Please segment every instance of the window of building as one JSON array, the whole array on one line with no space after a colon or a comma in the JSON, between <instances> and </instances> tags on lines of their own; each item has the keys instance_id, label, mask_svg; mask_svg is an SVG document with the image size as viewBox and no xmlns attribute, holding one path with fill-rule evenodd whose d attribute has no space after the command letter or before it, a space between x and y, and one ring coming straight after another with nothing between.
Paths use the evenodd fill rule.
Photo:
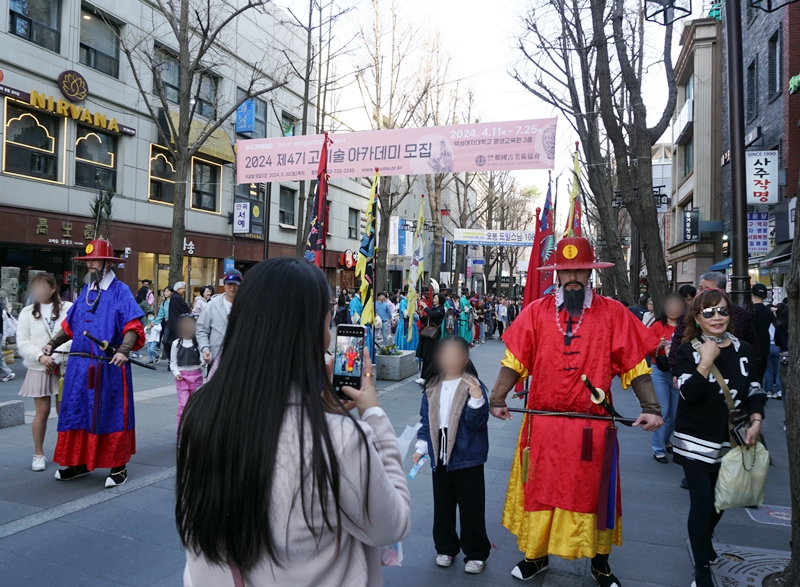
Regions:
<instances>
[{"instance_id":1,"label":"window of building","mask_svg":"<svg viewBox=\"0 0 800 587\"><path fill-rule=\"evenodd\" d=\"M119 27L102 17L85 10L81 12L80 45L80 63L116 78L119 74L119 50L118 41L120 32Z\"/></svg>"},{"instance_id":2,"label":"window of building","mask_svg":"<svg viewBox=\"0 0 800 587\"><path fill-rule=\"evenodd\" d=\"M281 119L281 128L283 136L295 136L297 120L292 117L284 112Z\"/></svg>"},{"instance_id":3,"label":"window of building","mask_svg":"<svg viewBox=\"0 0 800 587\"><path fill-rule=\"evenodd\" d=\"M747 66L746 77L746 117L747 121L750 121L756 117L758 113L757 101L758 97L757 64L755 59Z\"/></svg>"},{"instance_id":4,"label":"window of building","mask_svg":"<svg viewBox=\"0 0 800 587\"><path fill-rule=\"evenodd\" d=\"M114 135L104 133L88 127L78 126L77 138L75 148L76 170L76 185L98 189L116 191L116 174L115 165L117 140Z\"/></svg>"},{"instance_id":5,"label":"window of building","mask_svg":"<svg viewBox=\"0 0 800 587\"><path fill-rule=\"evenodd\" d=\"M265 211L264 204L266 200L267 184L263 183L254 183L250 184L237 184L235 188L235 202L249 202L250 206L250 234L264 235Z\"/></svg>"},{"instance_id":6,"label":"window of building","mask_svg":"<svg viewBox=\"0 0 800 587\"><path fill-rule=\"evenodd\" d=\"M684 88L684 95L685 101L689 101L689 100L693 99L694 87L694 74L692 73L689 77Z\"/></svg>"},{"instance_id":7,"label":"window of building","mask_svg":"<svg viewBox=\"0 0 800 587\"><path fill-rule=\"evenodd\" d=\"M221 166L195 158L193 161L192 184L192 208L208 211L216 212L220 186Z\"/></svg>"},{"instance_id":8,"label":"window of building","mask_svg":"<svg viewBox=\"0 0 800 587\"><path fill-rule=\"evenodd\" d=\"M151 144L150 163L150 176L149 199L155 201L172 204L174 200L175 170L171 155L168 151L155 145Z\"/></svg>"},{"instance_id":9,"label":"window of building","mask_svg":"<svg viewBox=\"0 0 800 587\"><path fill-rule=\"evenodd\" d=\"M769 40L768 45L768 94L771 99L781 93L782 75L782 59L781 36L780 30L777 30Z\"/></svg>"},{"instance_id":10,"label":"window of building","mask_svg":"<svg viewBox=\"0 0 800 587\"><path fill-rule=\"evenodd\" d=\"M60 51L60 0L10 0L9 32L43 47L57 53Z\"/></svg>"},{"instance_id":11,"label":"window of building","mask_svg":"<svg viewBox=\"0 0 800 587\"><path fill-rule=\"evenodd\" d=\"M175 56L163 49L156 49L156 58L158 61L158 69L160 73L160 81L162 85L166 100L174 103L178 103L179 89L180 66Z\"/></svg>"},{"instance_id":12,"label":"window of building","mask_svg":"<svg viewBox=\"0 0 800 587\"><path fill-rule=\"evenodd\" d=\"M694 168L693 143L693 137L691 137L684 146L683 171L683 176L686 177L691 173Z\"/></svg>"},{"instance_id":13,"label":"window of building","mask_svg":"<svg viewBox=\"0 0 800 587\"><path fill-rule=\"evenodd\" d=\"M295 210L296 190L294 190L281 186L280 190L279 213L279 224L291 227L295 227Z\"/></svg>"},{"instance_id":14,"label":"window of building","mask_svg":"<svg viewBox=\"0 0 800 587\"><path fill-rule=\"evenodd\" d=\"M32 111L22 108L9 99L7 103L4 139L5 155L3 168L5 172L43 180L58 181L58 131L59 119L36 111Z\"/></svg>"},{"instance_id":15,"label":"window of building","mask_svg":"<svg viewBox=\"0 0 800 587\"><path fill-rule=\"evenodd\" d=\"M353 239L358 239L359 228L360 220L360 211L355 209L350 208L348 218L348 238Z\"/></svg>"},{"instance_id":16,"label":"window of building","mask_svg":"<svg viewBox=\"0 0 800 587\"><path fill-rule=\"evenodd\" d=\"M255 131L247 134L248 137L253 138L267 138L267 119L268 105L266 101L258 98L252 98L255 102ZM237 100L242 100L247 93L241 88L237 88Z\"/></svg>"},{"instance_id":17,"label":"window of building","mask_svg":"<svg viewBox=\"0 0 800 587\"><path fill-rule=\"evenodd\" d=\"M199 75L198 87L195 93L195 98L197 102L195 113L208 118L212 119L216 117L216 106L219 78L210 74L204 73Z\"/></svg>"}]
</instances>

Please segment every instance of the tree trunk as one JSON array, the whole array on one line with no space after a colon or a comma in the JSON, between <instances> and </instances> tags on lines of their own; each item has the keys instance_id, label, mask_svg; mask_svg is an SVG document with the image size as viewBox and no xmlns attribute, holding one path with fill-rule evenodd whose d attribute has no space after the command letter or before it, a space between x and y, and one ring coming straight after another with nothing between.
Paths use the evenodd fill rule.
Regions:
<instances>
[{"instance_id":1,"label":"tree trunk","mask_svg":"<svg viewBox=\"0 0 800 587\"><path fill-rule=\"evenodd\" d=\"M183 281L183 271L186 200L190 176L190 163L185 156L178 155L174 160L176 181L174 185L174 194L172 226L172 238L170 252L169 286L173 286L176 282Z\"/></svg>"},{"instance_id":2,"label":"tree trunk","mask_svg":"<svg viewBox=\"0 0 800 587\"><path fill-rule=\"evenodd\" d=\"M787 379L787 389L783 390L786 432L789 466L788 465L792 514L791 547L791 560L782 576L783 586L788 587L800 584L800 223L796 222L790 270L786 278L786 291L789 309L789 367ZM797 186L800 190L800 178Z\"/></svg>"},{"instance_id":3,"label":"tree trunk","mask_svg":"<svg viewBox=\"0 0 800 587\"><path fill-rule=\"evenodd\" d=\"M308 21L306 30L307 36L306 66L304 80L303 106L302 113L302 129L301 133L304 137L308 132L308 114L310 97L311 75L314 63L313 56L313 21L315 0L309 0L309 6ZM308 212L313 205L310 195L307 199L305 190L306 182L301 180L298 195L298 217L296 221L297 232L296 249L296 255L299 260L304 258L306 242L310 232L309 220L311 216ZM306 200L309 200L309 206L306 205ZM309 195L313 188L309 187Z\"/></svg>"},{"instance_id":4,"label":"tree trunk","mask_svg":"<svg viewBox=\"0 0 800 587\"><path fill-rule=\"evenodd\" d=\"M465 271L464 266L466 255L466 245L456 245L456 260L455 269L451 278L451 288L459 293L458 288L459 274Z\"/></svg>"},{"instance_id":5,"label":"tree trunk","mask_svg":"<svg viewBox=\"0 0 800 587\"><path fill-rule=\"evenodd\" d=\"M381 177L379 180L379 194L376 196L379 201L379 210L380 220L378 234L378 245L376 253L376 270L375 277L376 291L388 290L388 260L389 250L388 246L390 235L390 218L393 211L391 207L391 177Z\"/></svg>"}]
</instances>

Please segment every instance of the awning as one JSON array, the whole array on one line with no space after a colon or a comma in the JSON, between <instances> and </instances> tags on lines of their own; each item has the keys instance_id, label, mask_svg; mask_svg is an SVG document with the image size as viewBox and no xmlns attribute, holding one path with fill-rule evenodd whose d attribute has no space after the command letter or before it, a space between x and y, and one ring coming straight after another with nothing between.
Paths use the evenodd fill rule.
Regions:
<instances>
[{"instance_id":1,"label":"awning","mask_svg":"<svg viewBox=\"0 0 800 587\"><path fill-rule=\"evenodd\" d=\"M213 131L200 148L198 152L229 163L235 163L235 156L230 138L223 128L220 127ZM193 119L191 124L190 133L190 143L194 142L205 130L205 123L197 119ZM164 130L165 134L171 134L162 109L159 113L159 126ZM170 111L169 114L175 128L177 128L179 123L179 113Z\"/></svg>"},{"instance_id":2,"label":"awning","mask_svg":"<svg viewBox=\"0 0 800 587\"><path fill-rule=\"evenodd\" d=\"M710 268L711 271L725 271L729 268L732 263L732 258L730 257L712 265Z\"/></svg>"},{"instance_id":3,"label":"awning","mask_svg":"<svg viewBox=\"0 0 800 587\"><path fill-rule=\"evenodd\" d=\"M791 256L792 250L792 242L789 242L778 245L760 260L760 265L763 267L769 267L779 261Z\"/></svg>"}]
</instances>

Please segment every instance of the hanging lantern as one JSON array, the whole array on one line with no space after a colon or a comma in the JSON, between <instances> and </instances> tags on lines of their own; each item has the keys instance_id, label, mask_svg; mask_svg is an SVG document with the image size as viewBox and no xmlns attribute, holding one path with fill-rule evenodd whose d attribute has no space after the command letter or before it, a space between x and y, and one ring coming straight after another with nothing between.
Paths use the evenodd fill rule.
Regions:
<instances>
[{"instance_id":1,"label":"hanging lantern","mask_svg":"<svg viewBox=\"0 0 800 587\"><path fill-rule=\"evenodd\" d=\"M748 0L748 7L758 9L768 13L774 12L789 4L796 2L798 0Z\"/></svg>"},{"instance_id":2,"label":"hanging lantern","mask_svg":"<svg viewBox=\"0 0 800 587\"><path fill-rule=\"evenodd\" d=\"M692 5L691 0L645 0L645 19L665 26L692 14Z\"/></svg>"}]
</instances>

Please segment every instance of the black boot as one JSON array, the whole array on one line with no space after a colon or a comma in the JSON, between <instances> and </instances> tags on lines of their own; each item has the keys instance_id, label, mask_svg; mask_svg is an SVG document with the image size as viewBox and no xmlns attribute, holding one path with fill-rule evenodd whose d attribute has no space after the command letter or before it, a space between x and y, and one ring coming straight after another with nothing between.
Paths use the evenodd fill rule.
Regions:
<instances>
[{"instance_id":1,"label":"black boot","mask_svg":"<svg viewBox=\"0 0 800 587\"><path fill-rule=\"evenodd\" d=\"M127 480L127 473L126 464L121 466L112 468L105 482L105 487L110 488L118 486L124 484Z\"/></svg>"},{"instance_id":2,"label":"black boot","mask_svg":"<svg viewBox=\"0 0 800 587\"><path fill-rule=\"evenodd\" d=\"M549 568L549 559L547 555L536 559L530 560L526 558L515 566L511 573L513 577L525 581L531 580L537 575L545 571Z\"/></svg>"},{"instance_id":3,"label":"black boot","mask_svg":"<svg viewBox=\"0 0 800 587\"><path fill-rule=\"evenodd\" d=\"M715 587L713 577L709 566L707 565L700 566L696 564L695 569L695 579L691 587Z\"/></svg>"},{"instance_id":4,"label":"black boot","mask_svg":"<svg viewBox=\"0 0 800 587\"><path fill-rule=\"evenodd\" d=\"M80 465L76 466L69 466L63 469L57 470L55 474L55 478L62 481L71 480L83 476L88 475L90 471L86 465Z\"/></svg>"},{"instance_id":5,"label":"black boot","mask_svg":"<svg viewBox=\"0 0 800 587\"><path fill-rule=\"evenodd\" d=\"M598 554L592 559L591 566L591 570L592 576L600 587L622 587L620 582L612 573L608 561L608 554Z\"/></svg>"}]
</instances>

